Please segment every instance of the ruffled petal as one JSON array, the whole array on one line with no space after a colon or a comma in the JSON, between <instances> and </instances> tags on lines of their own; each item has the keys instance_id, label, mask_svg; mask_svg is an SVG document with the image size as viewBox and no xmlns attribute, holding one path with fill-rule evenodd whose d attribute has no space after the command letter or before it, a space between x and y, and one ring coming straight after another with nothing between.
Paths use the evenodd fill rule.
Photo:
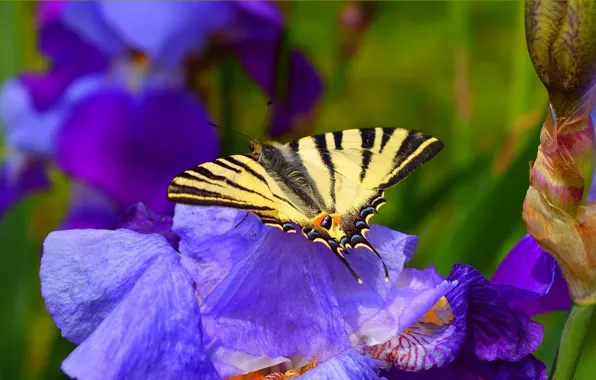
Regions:
<instances>
[{"instance_id":1,"label":"ruffled petal","mask_svg":"<svg viewBox=\"0 0 596 380\"><path fill-rule=\"evenodd\" d=\"M0 217L12 206L27 196L35 192L47 190L50 186L50 182L46 172L44 162L17 154L8 158L0 167Z\"/></svg>"},{"instance_id":2,"label":"ruffled petal","mask_svg":"<svg viewBox=\"0 0 596 380\"><path fill-rule=\"evenodd\" d=\"M352 350L348 350L326 361L321 363L309 370L299 377L300 380L325 380L346 379L375 380L382 379L378 375L378 369L381 363L372 359L358 354Z\"/></svg>"},{"instance_id":3,"label":"ruffled petal","mask_svg":"<svg viewBox=\"0 0 596 380\"><path fill-rule=\"evenodd\" d=\"M173 206L166 197L166 190L173 177L188 168L214 158L218 150L215 133L208 123L206 111L189 93L181 89L150 92L134 96L120 88L106 88L81 101L72 111L57 137L57 162L65 172L102 190L118 202L122 208L140 201L159 214L172 213Z\"/></svg>"},{"instance_id":4,"label":"ruffled petal","mask_svg":"<svg viewBox=\"0 0 596 380\"><path fill-rule=\"evenodd\" d=\"M505 298L478 272L470 266L464 265L455 265L447 279L458 281L458 286L446 296L454 312L456 320L463 320L458 315L465 315L466 325L466 334L470 348L479 359L491 361L501 359L512 361L517 361L536 350L542 341L543 335L543 327L538 323L531 321L525 313L512 311L509 307Z\"/></svg>"},{"instance_id":5,"label":"ruffled petal","mask_svg":"<svg viewBox=\"0 0 596 380\"><path fill-rule=\"evenodd\" d=\"M462 380L456 376L449 365L439 368L434 368L419 372L412 372L406 371L393 367L388 370L381 370L380 375L384 377L387 380L438 380L436 379L445 380Z\"/></svg>"},{"instance_id":6,"label":"ruffled petal","mask_svg":"<svg viewBox=\"0 0 596 380\"><path fill-rule=\"evenodd\" d=\"M501 285L498 290L508 301L511 306L523 310L530 316L556 310L569 310L571 306L570 296L565 282L554 258L540 248L534 238L527 233L504 259L491 279L492 284Z\"/></svg>"},{"instance_id":7,"label":"ruffled petal","mask_svg":"<svg viewBox=\"0 0 596 380\"><path fill-rule=\"evenodd\" d=\"M180 238L172 231L173 218L168 215L159 215L150 210L143 203L138 203L128 208L126 212L121 215L111 227L115 229L122 228L145 234L159 234L165 237L168 242L177 250Z\"/></svg>"},{"instance_id":8,"label":"ruffled petal","mask_svg":"<svg viewBox=\"0 0 596 380\"><path fill-rule=\"evenodd\" d=\"M145 235L125 230L112 231L100 230L70 230L50 233L44 242L40 273L42 294L48 311L64 337L77 344L85 340L134 287L136 282L148 269L157 257L177 254L166 240L160 234Z\"/></svg>"},{"instance_id":9,"label":"ruffled petal","mask_svg":"<svg viewBox=\"0 0 596 380\"><path fill-rule=\"evenodd\" d=\"M453 332L450 327L431 329L427 326L419 331L411 327L418 320L442 298L455 284L443 280L436 272L433 267L421 271L409 268L403 271L393 286L389 295L377 314L372 318L359 325L358 329L351 334L352 345L368 346L367 353L371 357L389 362L393 360L395 352L412 349L417 341L413 336L422 332L426 335L422 338L427 345L419 349L431 353L431 346L444 341L446 336L453 340ZM416 366L426 365L425 361L435 359L424 357L420 351L417 356ZM412 330L401 334L408 327ZM367 305L363 301L359 305Z\"/></svg>"},{"instance_id":10,"label":"ruffled petal","mask_svg":"<svg viewBox=\"0 0 596 380\"><path fill-rule=\"evenodd\" d=\"M70 203L66 218L60 229L66 230L71 229L80 229L91 228L106 229L110 227L119 215L119 209L115 203L103 193L94 188L82 183L76 181L71 184L70 199Z\"/></svg>"},{"instance_id":11,"label":"ruffled petal","mask_svg":"<svg viewBox=\"0 0 596 380\"><path fill-rule=\"evenodd\" d=\"M472 355L460 355L450 366L458 379L467 380L508 380L512 379L521 380L542 380L546 379L546 366L531 355L527 355L518 361L497 360L493 361L482 361Z\"/></svg>"},{"instance_id":12,"label":"ruffled petal","mask_svg":"<svg viewBox=\"0 0 596 380\"><path fill-rule=\"evenodd\" d=\"M211 338L217 337L223 347L248 353L255 356L266 355L272 357L300 354L308 359L323 360L348 348L350 344L337 299L334 293L328 268L321 259L321 255L333 255L329 249L313 243L299 234L287 234L280 230L270 227L265 227L255 243L245 248L245 257L232 267L227 276L207 297L201 307L204 314L205 333ZM214 246L212 254L218 251Z\"/></svg>"},{"instance_id":13,"label":"ruffled petal","mask_svg":"<svg viewBox=\"0 0 596 380\"><path fill-rule=\"evenodd\" d=\"M256 216L250 213L229 208L217 207L197 207L178 204L175 210L173 226L173 230L181 239L179 247L182 263L194 282L197 290L202 298L206 298L221 281L226 277L233 266L246 256L247 251L257 241L265 227Z\"/></svg>"},{"instance_id":14,"label":"ruffled petal","mask_svg":"<svg viewBox=\"0 0 596 380\"><path fill-rule=\"evenodd\" d=\"M187 54L200 52L207 41L211 32L229 24L234 18L234 5L230 2L176 2L152 1L150 2L103 2L98 5L105 20L129 45L145 52L154 60L162 64L173 66L179 65Z\"/></svg>"},{"instance_id":15,"label":"ruffled petal","mask_svg":"<svg viewBox=\"0 0 596 380\"><path fill-rule=\"evenodd\" d=\"M130 290L90 336L79 346L75 349L63 363L62 368L67 375L78 378L95 379L118 378L146 378L151 379L170 378L189 379L193 378L208 379L220 379L208 357L202 343L201 320L197 301L190 282L174 256L161 256L154 260Z\"/></svg>"},{"instance_id":16,"label":"ruffled petal","mask_svg":"<svg viewBox=\"0 0 596 380\"><path fill-rule=\"evenodd\" d=\"M408 235L377 225L371 225L367 237L380 254L389 270L389 282L385 282L385 276L381 261L370 251L364 248L350 251L347 259L354 270L363 280L363 284L358 284L344 266L334 255L325 254L320 256L329 269L333 286L343 317L347 324L349 333L355 330L382 310L395 301L392 297L398 297L391 285L400 288L401 272L407 257L411 256L416 249L418 240L416 236ZM383 333L379 327L374 334L370 331L366 334L368 339L382 338ZM396 312L395 316L405 310L401 306L399 312L393 308L390 313ZM378 321L388 317L377 315L374 320ZM428 307L432 306L433 301Z\"/></svg>"},{"instance_id":17,"label":"ruffled petal","mask_svg":"<svg viewBox=\"0 0 596 380\"><path fill-rule=\"evenodd\" d=\"M440 280L440 276L431 268L421 272L411 269L409 274L406 269L401 277L405 277L403 287L397 291L398 295L386 314L385 320L380 320L377 324L385 330L390 330L384 325L395 326L392 334L379 342L371 342L364 347L363 352L368 356L390 364L394 367L407 371L424 371L442 366L452 361L456 356L463 345L465 334L465 320L461 321L462 315L454 315L450 304L444 296L456 284ZM399 316L394 318L389 312L393 312ZM364 328L371 329L365 324Z\"/></svg>"}]
</instances>

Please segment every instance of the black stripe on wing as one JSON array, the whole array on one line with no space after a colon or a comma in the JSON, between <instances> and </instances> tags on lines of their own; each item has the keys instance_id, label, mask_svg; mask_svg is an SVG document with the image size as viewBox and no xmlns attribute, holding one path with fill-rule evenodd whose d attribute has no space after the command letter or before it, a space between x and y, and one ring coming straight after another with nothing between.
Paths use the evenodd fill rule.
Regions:
<instances>
[{"instance_id":1,"label":"black stripe on wing","mask_svg":"<svg viewBox=\"0 0 596 380\"><path fill-rule=\"evenodd\" d=\"M394 186L404 179L417 168L434 156L443 148L443 143L437 139L423 133L415 131L409 131L397 152L394 159L394 171L401 167L401 169L392 175L381 187L382 189ZM428 143L423 150L417 152L421 146ZM428 140L433 140L429 144Z\"/></svg>"},{"instance_id":2,"label":"black stripe on wing","mask_svg":"<svg viewBox=\"0 0 596 380\"><path fill-rule=\"evenodd\" d=\"M326 138L326 135L319 135L313 137L314 142L317 150L323 163L327 168L329 172L330 183L330 195L332 202L333 209L335 208L336 200L335 185L336 187L335 166L331 158L331 155L328 150Z\"/></svg>"}]
</instances>

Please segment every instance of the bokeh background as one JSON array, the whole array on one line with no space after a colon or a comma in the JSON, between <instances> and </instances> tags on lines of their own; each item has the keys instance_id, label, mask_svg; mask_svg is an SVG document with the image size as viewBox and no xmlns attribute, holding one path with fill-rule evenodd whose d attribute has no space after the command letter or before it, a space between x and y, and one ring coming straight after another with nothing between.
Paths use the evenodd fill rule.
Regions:
<instances>
[{"instance_id":1,"label":"bokeh background","mask_svg":"<svg viewBox=\"0 0 596 380\"><path fill-rule=\"evenodd\" d=\"M522 1L404 1L378 2L367 29L355 34L363 40L346 40L345 25L340 21L348 3L342 1L324 2L281 3L288 16L287 39L306 52L324 80L325 90L315 123L296 132L300 135L363 127L390 126L421 130L436 136L445 143L444 151L387 194L388 203L373 221L420 237L419 249L409 265L420 267L434 264L444 276L454 263L469 263L489 278L504 256L525 233L520 211L528 184L528 162L535 158L539 131L547 103L547 95L533 69L525 43ZM0 222L0 379L63 379L59 366L73 346L61 337L46 311L41 297L38 273L42 241L63 219L68 199L69 179L54 169L52 190L33 196L11 208ZM227 86L228 99L217 97L208 104L215 122L230 124L232 129L257 138L263 134L261 123L268 98L252 82L238 65L211 69L207 81L214 93L222 94L222 86ZM46 64L36 49L35 6L33 2L0 2L0 82L25 69L43 69ZM537 317L545 326L545 341L536 355L550 367L567 313L559 312ZM592 334L576 377L585 380L596 370L596 334ZM247 152L247 140L232 134L223 139L222 154ZM359 45L356 53L348 58L341 53L345 43Z\"/></svg>"}]
</instances>

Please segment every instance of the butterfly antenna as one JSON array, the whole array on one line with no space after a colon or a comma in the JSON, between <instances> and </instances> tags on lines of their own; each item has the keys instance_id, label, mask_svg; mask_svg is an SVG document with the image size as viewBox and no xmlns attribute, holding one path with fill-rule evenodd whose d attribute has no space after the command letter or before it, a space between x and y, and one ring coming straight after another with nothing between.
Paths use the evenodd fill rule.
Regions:
<instances>
[{"instance_id":1,"label":"butterfly antenna","mask_svg":"<svg viewBox=\"0 0 596 380\"><path fill-rule=\"evenodd\" d=\"M262 121L259 130L260 128L261 133L259 139L259 141L264 133L265 122L266 122L268 114L269 114L270 106L273 105L273 101L269 100L266 105L266 110Z\"/></svg>"},{"instance_id":2,"label":"butterfly antenna","mask_svg":"<svg viewBox=\"0 0 596 380\"><path fill-rule=\"evenodd\" d=\"M241 132L231 130L228 132L231 132L242 136L245 137L251 141L253 141L255 140L251 137ZM211 126L224 130L224 128L210 121L209 120L208 125Z\"/></svg>"}]
</instances>

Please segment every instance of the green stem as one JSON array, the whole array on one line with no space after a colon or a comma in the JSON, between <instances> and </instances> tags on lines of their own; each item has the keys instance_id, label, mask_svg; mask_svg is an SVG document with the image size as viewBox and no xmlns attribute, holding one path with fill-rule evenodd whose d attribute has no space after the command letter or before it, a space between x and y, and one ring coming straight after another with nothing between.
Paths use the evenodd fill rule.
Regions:
<instances>
[{"instance_id":1,"label":"green stem","mask_svg":"<svg viewBox=\"0 0 596 380\"><path fill-rule=\"evenodd\" d=\"M562 334L560 343L553 367L550 380L573 380L581 355L585 340L588 334L590 322L595 310L596 305L579 305L575 304L572 308L571 312L567 320Z\"/></svg>"}]
</instances>

